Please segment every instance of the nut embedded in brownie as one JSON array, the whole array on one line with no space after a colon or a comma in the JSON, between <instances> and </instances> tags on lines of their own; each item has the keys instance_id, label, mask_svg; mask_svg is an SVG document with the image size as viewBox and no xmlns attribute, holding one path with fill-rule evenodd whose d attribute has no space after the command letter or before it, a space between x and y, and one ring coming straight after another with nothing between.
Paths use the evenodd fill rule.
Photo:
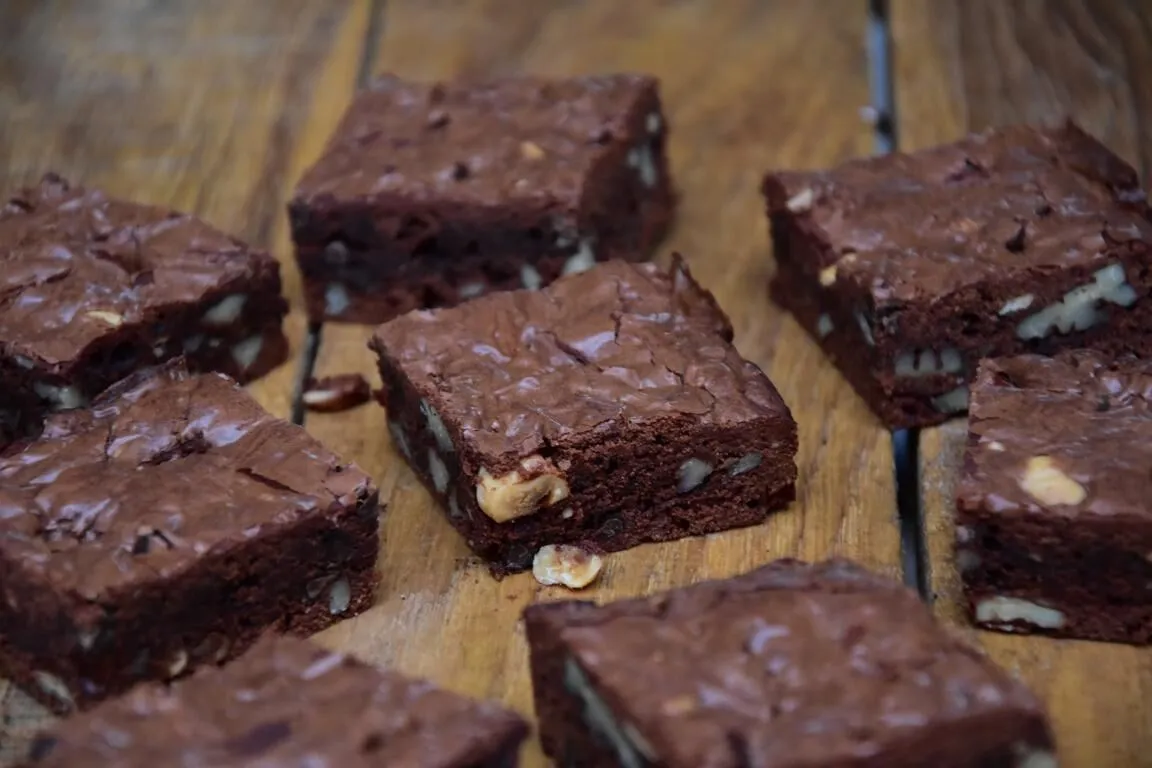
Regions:
<instances>
[{"instance_id":1,"label":"nut embedded in brownie","mask_svg":"<svg viewBox=\"0 0 1152 768\"><path fill-rule=\"evenodd\" d=\"M288 347L280 326L288 306L282 297L278 263L270 256L220 232L195 217L111 198L101 191L73 186L51 173L36 186L17 193L0 208L0 441L35 432L47 412L77 407L132 371L183 355L194 369L221 371L244 382L259 377L286 359Z\"/></svg>"},{"instance_id":2,"label":"nut embedded in brownie","mask_svg":"<svg viewBox=\"0 0 1152 768\"><path fill-rule=\"evenodd\" d=\"M654 596L602 605L577 601L536 604L525 611L536 710L545 753L569 768L739 766L829 768L852 765L892 768L999 766L1006 768L1054 768L1053 741L1041 705L1021 684L935 621L918 596L896 583L840 559L813 565L783 559L729 580L706 582Z\"/></svg>"},{"instance_id":3,"label":"nut embedded in brownie","mask_svg":"<svg viewBox=\"0 0 1152 768\"><path fill-rule=\"evenodd\" d=\"M1152 644L1152 514L1147 505L1152 492L1152 420L1148 419L1152 390L1152 362L1124 358L1113 360L1083 349L1054 357L1028 356L983 361L975 381L966 456L957 498L957 562L972 617L979 626L992 629L1137 644Z\"/></svg>"},{"instance_id":4,"label":"nut embedded in brownie","mask_svg":"<svg viewBox=\"0 0 1152 768\"><path fill-rule=\"evenodd\" d=\"M38 440L13 445L0 454L0 673L60 714L120 693L140 681L173 679L200 665L221 663L239 654L267 628L307 635L369 607L375 591L380 507L372 481L354 465L342 461L299 428L269 415L234 382L219 374L190 375L177 362L135 373L96 398L90 407L52 415Z\"/></svg>"},{"instance_id":5,"label":"nut embedded in brownie","mask_svg":"<svg viewBox=\"0 0 1152 768\"><path fill-rule=\"evenodd\" d=\"M562 279L542 290L495 293L453 308L412 312L379 327L371 343L379 358L390 428L396 445L446 510L450 521L497 575L530 567L536 551L548 544L573 544L591 553L622 550L649 541L664 541L759 523L793 499L798 431L789 410L763 371L736 352L728 319L678 259L670 274L654 265L613 261Z\"/></svg>"},{"instance_id":6,"label":"nut embedded in brownie","mask_svg":"<svg viewBox=\"0 0 1152 768\"><path fill-rule=\"evenodd\" d=\"M675 201L665 153L667 127L654 77L619 74L565 79L516 78L457 84L407 82L391 76L382 77L357 96L318 162L304 176L289 207L297 259L303 276L308 314L314 319L379 324L412 309L452 305L494 290L536 288L605 259L644 260L670 227Z\"/></svg>"},{"instance_id":7,"label":"nut embedded in brownie","mask_svg":"<svg viewBox=\"0 0 1152 768\"><path fill-rule=\"evenodd\" d=\"M1135 171L1073 123L1054 128L1013 127L993 130L950 144L912 153L856 160L826 172L769 173L763 184L778 269L771 288L773 299L796 315L884 424L893 429L935 424L968 410L968 387L980 358L1028 353L1051 354L1065 348L1095 348L1110 353L1152 354L1152 303L1147 300L1152 277L1152 222Z\"/></svg>"},{"instance_id":8,"label":"nut embedded in brownie","mask_svg":"<svg viewBox=\"0 0 1152 768\"><path fill-rule=\"evenodd\" d=\"M347 656L296 638L265 638L247 654L221 669L206 669L172 686L141 685L123 697L65 721L36 738L26 765L42 768L155 768L159 766L211 766L221 768L260 766L338 766L348 768L401 765L410 768L513 768L528 728L522 718L491 703L475 701L444 691L424 682L372 667Z\"/></svg>"}]
</instances>

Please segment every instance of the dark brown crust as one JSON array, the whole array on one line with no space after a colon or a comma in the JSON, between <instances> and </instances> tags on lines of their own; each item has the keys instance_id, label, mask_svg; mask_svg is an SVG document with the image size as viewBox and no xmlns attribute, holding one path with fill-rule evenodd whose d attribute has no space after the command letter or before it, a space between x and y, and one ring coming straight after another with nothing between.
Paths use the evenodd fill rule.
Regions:
<instances>
[{"instance_id":1,"label":"dark brown crust","mask_svg":"<svg viewBox=\"0 0 1152 768\"><path fill-rule=\"evenodd\" d=\"M304 278L307 311L311 319L376 324L414 309L454 305L487 291L527 288L524 270L530 268L541 286L554 281L587 240L596 259L645 260L671 226L676 200L666 161L667 130L655 79L623 75L552 82L526 78L459 86L408 83L384 77L353 104L322 158L303 180L289 208L298 263ZM360 145L351 140L373 126L389 126L386 135L411 135L411 141L439 148L406 163L393 149L382 154L377 142ZM367 195L361 181L340 182L347 154L360 156L354 176L381 174L391 180L385 191ZM443 167L458 155L484 168L442 188ZM629 151L638 141L646 145L657 180L651 187L643 183ZM506 107L509 116L470 105L473 89L522 107ZM551 102L534 102L529 94L546 89L561 89L573 107L552 112ZM507 151L519 142L549 148L542 158L526 160ZM332 285L341 286L340 302L328 302ZM520 185L512 195L512 181L529 185L534 194L526 197ZM605 126L606 143L598 143L595 126ZM651 114L660 121L657 133L647 130ZM581 130L592 137L575 141L570 137ZM491 122L489 137L476 137ZM520 108L528 111L521 121L516 117Z\"/></svg>"},{"instance_id":2,"label":"dark brown crust","mask_svg":"<svg viewBox=\"0 0 1152 768\"><path fill-rule=\"evenodd\" d=\"M983 601L1008 598L1059 612L1062 619L1057 627L990 613L977 622L986 629L1146 645L1152 643L1152 560L1152 519L1147 510L1149 448L1152 431L1148 426L1146 397L1152 384L1152 363L1128 358L1114 359L1083 349L1050 358L1030 356L984 360L973 387L973 403L963 473L957 495L958 554L968 610L975 622ZM1029 463L1037 456L1044 456L1057 470L1081 485L1086 497L1078 504L1050 504L1028 493L1022 485Z\"/></svg>"},{"instance_id":3,"label":"dark brown crust","mask_svg":"<svg viewBox=\"0 0 1152 768\"><path fill-rule=\"evenodd\" d=\"M1093 348L1109 353L1152 354L1152 343L1144 331L1152 322L1152 222L1134 171L1078 127L1070 124L1050 129L1015 127L995 130L913 154L856 160L826 172L784 172L769 174L763 182L778 269L773 297L798 316L885 425L892 429L937 424L956 414L932 403L972 381L979 358L1027 353L1051 354L1068 348ZM1100 270L1120 264L1129 295L1121 302L1097 299L1095 323L1086 330L1061 332L1051 327L1036 339L1018 336L1020 322L1061 301L1069 291L1092 284ZM930 375L897 375L898 361L924 350L932 357L947 352L959 365ZM834 330L821 338L815 327L820 314L829 316ZM1020 309L1007 310L1010 300L1028 297Z\"/></svg>"},{"instance_id":4,"label":"dark brown crust","mask_svg":"<svg viewBox=\"0 0 1152 768\"><path fill-rule=\"evenodd\" d=\"M672 722L660 735L678 734L679 749L705 754L717 765L776 765L755 754L755 738L742 714L761 705L749 678L709 667L707 660L689 673L678 668L665 680L643 667L662 653L661 631L670 639L723 635L725 630L708 631L709 617L728 601L797 590L822 595L848 594L875 605L907 605L909 622L898 627L856 626L852 632L888 637L892 633L929 633L940 660L931 666L938 685L955 682L957 691L992 686L998 694L982 703L971 700L948 720L928 721L916 728L902 728L866 759L831 747L822 753L815 739L801 736L800 724L786 737L804 745L803 765L908 768L927 765L955 768L1016 767L1027 748L1050 751L1053 742L1040 705L1021 685L968 647L934 626L915 596L893 583L842 560L810 565L785 559L729 580L703 583L661 595L598 606L577 601L532 605L524 611L535 701L543 750L560 764L580 768L617 764L617 756L586 726L581 703L566 688L563 666L569 657L582 664L581 645L589 636L616 626L618 633L643 633L650 644L646 657L635 659L647 690L668 690L669 702L684 698L676 693L695 685L674 683L669 679L687 673L711 691L709 698L714 704L690 713L662 708L660 716ZM914 707L918 689L906 682L917 670L892 668L882 682L870 675L852 675L841 683L901 688L905 706ZM615 699L617 687L604 685L587 668L583 670L617 719L643 716L634 703ZM810 618L762 607L765 624L805 633ZM838 720L834 701L815 709L830 723L871 715L845 711ZM824 697L830 689L815 684L788 688L798 696ZM662 767L688 768L655 745ZM790 671L818 681L821 670L793 664ZM733 686L731 695L748 709L726 707L725 679ZM717 654L731 654L732 638L724 638L717 647ZM701 646L692 658L709 659L708 646ZM878 733L870 729L863 738L875 741ZM857 660L867 668L867 652ZM784 765L788 756L774 752Z\"/></svg>"},{"instance_id":5,"label":"dark brown crust","mask_svg":"<svg viewBox=\"0 0 1152 768\"><path fill-rule=\"evenodd\" d=\"M268 628L306 636L371 606L375 592L380 508L376 488L354 465L343 464L297 428L269 417L235 385L216 375L190 376L172 365L137 374L102 395L93 406L106 415L107 426L85 409L54 416L42 441L9 448L0 459L10 469L28 462L33 472L9 471L0 482L0 494L13 512L0 522L0 673L60 714L120 693L140 681L172 678L203 664L221 663L239 654ZM58 473L51 510L30 511L23 506L38 487L35 472ZM202 478L203 498L187 497L181 486L166 495L164 480L179 470ZM134 451L131 434L157 439L160 453L137 459L116 450ZM129 489L104 508L90 490L103 484ZM105 463L84 464L89 436L105 441ZM91 528L79 533L69 510L109 510L90 519ZM69 696L53 696L41 681L45 673L60 681ZM160 437L170 426L182 438L169 449ZM164 522L153 513L177 503L183 505ZM135 467L143 484L150 475L152 485L123 485ZM51 467L53 440L58 441L61 466ZM188 402L183 421L168 421ZM219 496L227 486L233 506ZM154 410L157 423L142 421ZM63 546L75 534L75 547Z\"/></svg>"}]
</instances>

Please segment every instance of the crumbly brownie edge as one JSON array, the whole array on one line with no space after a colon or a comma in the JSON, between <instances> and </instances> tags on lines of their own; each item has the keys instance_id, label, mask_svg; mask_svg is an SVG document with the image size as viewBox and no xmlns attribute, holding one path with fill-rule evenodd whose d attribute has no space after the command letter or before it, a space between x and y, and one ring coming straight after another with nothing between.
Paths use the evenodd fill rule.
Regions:
<instances>
[{"instance_id":1,"label":"crumbly brownie edge","mask_svg":"<svg viewBox=\"0 0 1152 768\"><path fill-rule=\"evenodd\" d=\"M19 564L0 560L0 566L14 575L11 588L19 609L0 602L0 674L12 678L33 697L60 714L89 707L144 680L167 680L183 675L206 663L222 663L241 654L268 628L305 636L370 608L375 596L380 506L374 488L352 506L318 514L205 556L181 574L107 595L108 612L77 598L44 592L45 585L23 579ZM115 637L137 638L131 645L111 641ZM35 610L40 600L49 600L46 611Z\"/></svg>"}]
</instances>

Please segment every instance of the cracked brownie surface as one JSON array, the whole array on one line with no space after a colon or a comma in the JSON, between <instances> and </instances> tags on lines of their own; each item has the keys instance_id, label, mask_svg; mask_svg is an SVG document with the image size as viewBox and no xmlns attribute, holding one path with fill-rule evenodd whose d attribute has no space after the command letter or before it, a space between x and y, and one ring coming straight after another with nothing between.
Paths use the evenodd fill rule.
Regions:
<instances>
[{"instance_id":1,"label":"cracked brownie surface","mask_svg":"<svg viewBox=\"0 0 1152 768\"><path fill-rule=\"evenodd\" d=\"M953 143L916 152L851 161L828 171L771 173L763 183L778 266L772 296L798 317L886 424L894 428L934 424L967 409L968 387L980 358L1033 352L1050 354L1065 348L1095 348L1111 352L1150 352L1152 344L1146 332L1152 312L1147 296L1152 288L1152 220L1135 170L1072 123L1050 128L1019 126L994 129Z\"/></svg>"},{"instance_id":2,"label":"cracked brownie surface","mask_svg":"<svg viewBox=\"0 0 1152 768\"><path fill-rule=\"evenodd\" d=\"M173 686L145 685L112 702L68 720L36 739L28 765L58 768L101 765L110 768L150 768L163 765L209 765L221 768L259 765L363 768L393 764L420 768L504 768L515 764L516 752L528 729L522 718L491 703L475 701L441 690L429 683L374 668L355 659L302 640L280 636L268 638L223 669L209 669Z\"/></svg>"},{"instance_id":3,"label":"cracked brownie surface","mask_svg":"<svg viewBox=\"0 0 1152 768\"><path fill-rule=\"evenodd\" d=\"M757 766L767 768L872 765L897 766L1050 765L1052 745L1040 704L1022 685L936 622L916 595L896 583L840 559L814 565L786 559L729 580L708 582L654 596L599 606L581 601L530 606L525 613L537 710L546 752L566 765Z\"/></svg>"},{"instance_id":4,"label":"cracked brownie surface","mask_svg":"<svg viewBox=\"0 0 1152 768\"><path fill-rule=\"evenodd\" d=\"M377 493L369 478L354 465L342 461L299 428L269 415L231 380L219 374L191 375L178 362L132 375L97 398L89 408L54 415L38 440L12 446L0 456L0 633L0 665L34 694L59 709L102 697L111 689L148 676L176 676L203 659L218 661L237 652L265 626L314 630L370 603L377 541ZM201 655L194 651L212 635L217 637ZM35 685L46 674L60 684Z\"/></svg>"},{"instance_id":5,"label":"cracked brownie surface","mask_svg":"<svg viewBox=\"0 0 1152 768\"><path fill-rule=\"evenodd\" d=\"M510 569L522 568L535 549L545 543L583 543L606 550L725 528L720 499L744 506L727 516L735 525L756 522L790 495L795 473L796 427L785 404L760 368L742 358L731 342L732 327L709 293L698 286L680 260L669 273L654 265L610 262L537 291L519 291L483 297L456 308L411 313L379 327L371 344L380 356L390 420L397 445L446 505L452 519L482 555Z\"/></svg>"},{"instance_id":6,"label":"cracked brownie surface","mask_svg":"<svg viewBox=\"0 0 1152 768\"><path fill-rule=\"evenodd\" d=\"M50 173L36 186L16 192L0 209L0 432L33 429L33 414L78 407L109 385L136 370L182 355L194 369L222 371L244 382L264 374L287 358L287 344L280 327L288 306L282 297L278 263L269 255L228 236L193 216L112 198L100 190L82 188Z\"/></svg>"}]
</instances>

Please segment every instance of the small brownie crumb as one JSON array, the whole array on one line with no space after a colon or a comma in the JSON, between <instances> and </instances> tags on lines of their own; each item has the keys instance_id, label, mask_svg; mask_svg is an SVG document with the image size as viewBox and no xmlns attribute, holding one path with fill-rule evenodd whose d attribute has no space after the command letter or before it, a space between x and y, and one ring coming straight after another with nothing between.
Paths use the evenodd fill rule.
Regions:
<instances>
[{"instance_id":1,"label":"small brownie crumb","mask_svg":"<svg viewBox=\"0 0 1152 768\"><path fill-rule=\"evenodd\" d=\"M220 371L244 382L263 375L286 359L289 347L280 327L288 306L282 297L278 263L270 256L220 232L195 217L115 199L98 190L76 187L51 173L35 187L20 191L0 207L0 442L35 433L47 412L78 407L119 379L139 369L183 355L193 370Z\"/></svg>"},{"instance_id":2,"label":"small brownie crumb","mask_svg":"<svg viewBox=\"0 0 1152 768\"><path fill-rule=\"evenodd\" d=\"M530 568L536 551L547 544L573 544L593 554L755 524L793 500L798 429L787 407L763 372L736 352L728 319L678 259L670 274L654 265L613 261L562 279L542 290L496 293L450 309L414 312L380 326L370 344L379 356L390 426L395 444L446 510L450 521L497 575Z\"/></svg>"},{"instance_id":3,"label":"small brownie crumb","mask_svg":"<svg viewBox=\"0 0 1152 768\"><path fill-rule=\"evenodd\" d=\"M643 260L670 227L675 202L665 154L668 131L654 77L619 74L554 80L524 77L456 84L406 82L391 76L381 77L356 97L320 160L303 176L289 208L297 259L304 279L307 309L311 319L379 324L412 309L453 305L494 290L535 288L608 259Z\"/></svg>"},{"instance_id":4,"label":"small brownie crumb","mask_svg":"<svg viewBox=\"0 0 1152 768\"><path fill-rule=\"evenodd\" d=\"M1027 356L983 361L974 385L968 444L957 502L957 560L972 617L983 628L1137 644L1152 644L1152 514L1147 503L1152 494L1152 420L1148 419L1152 395L1152 362L1130 359L1113 360L1084 349L1054 357Z\"/></svg>"},{"instance_id":5,"label":"small brownie crumb","mask_svg":"<svg viewBox=\"0 0 1152 768\"><path fill-rule=\"evenodd\" d=\"M771 295L808 329L883 423L893 429L937 424L968 409L968 387L980 358L1028 353L1052 354L1064 348L1095 348L1108 353L1152 354L1152 221L1136 172L1089 135L1070 123L1057 128L1006 127L919 152L856 160L826 172L784 172L769 174L763 183L778 268Z\"/></svg>"},{"instance_id":6,"label":"small brownie crumb","mask_svg":"<svg viewBox=\"0 0 1152 768\"><path fill-rule=\"evenodd\" d=\"M1052 738L1040 703L1018 682L937 622L916 595L898 584L841 559L813 565L783 559L732 579L704 583L654 596L603 605L573 601L531 605L525 612L535 701L544 751L565 768L744 766L763 768L841 768L845 766L1055 768Z\"/></svg>"},{"instance_id":7,"label":"small brownie crumb","mask_svg":"<svg viewBox=\"0 0 1152 768\"><path fill-rule=\"evenodd\" d=\"M268 628L307 635L368 608L375 592L380 508L372 481L354 465L342 461L299 428L268 414L230 379L218 374L190 375L176 362L135 374L94 399L91 407L52 415L38 440L11 446L0 455L0 674L60 714L121 693L139 681L175 678L200 665L221 663L240 653Z\"/></svg>"},{"instance_id":8,"label":"small brownie crumb","mask_svg":"<svg viewBox=\"0 0 1152 768\"><path fill-rule=\"evenodd\" d=\"M308 410L319 412L338 412L348 410L368 402L372 397L370 385L364 377L359 374L342 374L318 379L312 379L308 381L302 396L303 403Z\"/></svg>"},{"instance_id":9,"label":"small brownie crumb","mask_svg":"<svg viewBox=\"0 0 1152 768\"><path fill-rule=\"evenodd\" d=\"M514 768L528 727L520 717L491 703L474 701L435 688L431 684L373 668L347 656L298 639L271 636L260 641L249 653L222 669L207 669L172 686L141 685L122 698L70 719L37 738L26 766L45 768L159 768L163 766L210 766L217 768L272 766L362 768L401 766L408 768Z\"/></svg>"}]
</instances>

